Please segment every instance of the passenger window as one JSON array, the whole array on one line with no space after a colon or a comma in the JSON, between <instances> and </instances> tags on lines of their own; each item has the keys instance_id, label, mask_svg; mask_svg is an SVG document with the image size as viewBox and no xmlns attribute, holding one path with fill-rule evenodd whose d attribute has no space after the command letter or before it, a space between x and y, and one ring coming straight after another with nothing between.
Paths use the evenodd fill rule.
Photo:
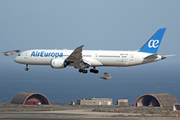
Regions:
<instances>
[{"instance_id":1,"label":"passenger window","mask_svg":"<svg viewBox=\"0 0 180 120\"><path fill-rule=\"evenodd\" d=\"M17 55L20 56L20 55L21 54Z\"/></svg>"}]
</instances>

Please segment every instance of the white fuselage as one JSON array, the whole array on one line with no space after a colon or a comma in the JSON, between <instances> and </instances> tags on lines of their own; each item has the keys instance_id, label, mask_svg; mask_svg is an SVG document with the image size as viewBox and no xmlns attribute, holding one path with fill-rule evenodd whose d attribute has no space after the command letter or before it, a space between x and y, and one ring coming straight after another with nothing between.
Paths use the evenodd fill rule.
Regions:
<instances>
[{"instance_id":1,"label":"white fuselage","mask_svg":"<svg viewBox=\"0 0 180 120\"><path fill-rule=\"evenodd\" d=\"M157 54L157 58L147 59L143 59L146 57L152 54L149 53L133 51L117 51L93 50L83 50L82 53L82 57L83 61L89 64L89 66L99 67L100 66L104 66L123 67L138 65L153 62L157 61L162 59L162 56L158 55ZM53 59L64 59L64 60L74 51L72 50L55 50L41 49L37 49L35 50L30 50L22 52L20 55L15 58L15 62L22 64L31 65L50 65L50 61ZM72 65L71 65L69 66L74 66Z\"/></svg>"}]
</instances>

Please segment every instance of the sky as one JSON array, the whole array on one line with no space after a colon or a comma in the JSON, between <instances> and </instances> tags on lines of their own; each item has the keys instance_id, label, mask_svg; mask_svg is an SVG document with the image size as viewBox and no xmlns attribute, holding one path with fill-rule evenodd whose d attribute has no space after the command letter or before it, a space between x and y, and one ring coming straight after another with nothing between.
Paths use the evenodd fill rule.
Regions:
<instances>
[{"instance_id":1,"label":"sky","mask_svg":"<svg viewBox=\"0 0 180 120\"><path fill-rule=\"evenodd\" d=\"M167 28L160 47L157 54L164 55L176 54L176 57L169 57L164 64L168 62L175 63L179 63L179 56L180 50L179 46L180 42L180 14L180 0L106 0L0 0L0 48L0 52L18 49L22 51L32 49L74 49L79 46L84 45L83 49L88 50L136 50L142 47L157 30L161 28ZM0 64L4 64L6 62L15 64L13 61L17 54L7 57L0 53Z\"/></svg>"}]
</instances>

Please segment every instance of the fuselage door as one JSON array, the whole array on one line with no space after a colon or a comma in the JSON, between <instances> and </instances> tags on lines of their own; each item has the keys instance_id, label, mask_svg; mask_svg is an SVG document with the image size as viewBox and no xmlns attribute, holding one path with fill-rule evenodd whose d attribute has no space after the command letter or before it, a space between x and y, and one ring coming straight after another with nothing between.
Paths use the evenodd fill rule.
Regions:
<instances>
[{"instance_id":1,"label":"fuselage door","mask_svg":"<svg viewBox=\"0 0 180 120\"><path fill-rule=\"evenodd\" d=\"M122 61L123 63L127 63L128 61L128 55L122 55Z\"/></svg>"},{"instance_id":2,"label":"fuselage door","mask_svg":"<svg viewBox=\"0 0 180 120\"><path fill-rule=\"evenodd\" d=\"M28 57L28 52L25 52L24 55L24 59L27 59Z\"/></svg>"},{"instance_id":3,"label":"fuselage door","mask_svg":"<svg viewBox=\"0 0 180 120\"><path fill-rule=\"evenodd\" d=\"M98 53L95 53L94 56L96 58L98 58Z\"/></svg>"},{"instance_id":4,"label":"fuselage door","mask_svg":"<svg viewBox=\"0 0 180 120\"><path fill-rule=\"evenodd\" d=\"M132 62L133 62L134 58L134 54L130 54L129 61Z\"/></svg>"}]
</instances>

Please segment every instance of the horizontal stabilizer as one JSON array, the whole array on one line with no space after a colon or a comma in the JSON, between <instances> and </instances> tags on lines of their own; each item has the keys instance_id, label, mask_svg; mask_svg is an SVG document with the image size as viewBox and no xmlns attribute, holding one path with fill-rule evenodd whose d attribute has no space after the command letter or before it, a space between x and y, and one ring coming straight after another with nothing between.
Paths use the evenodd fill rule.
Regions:
<instances>
[{"instance_id":1,"label":"horizontal stabilizer","mask_svg":"<svg viewBox=\"0 0 180 120\"><path fill-rule=\"evenodd\" d=\"M145 59L154 59L158 58L157 54L153 54L151 55L150 55L144 58Z\"/></svg>"}]
</instances>

